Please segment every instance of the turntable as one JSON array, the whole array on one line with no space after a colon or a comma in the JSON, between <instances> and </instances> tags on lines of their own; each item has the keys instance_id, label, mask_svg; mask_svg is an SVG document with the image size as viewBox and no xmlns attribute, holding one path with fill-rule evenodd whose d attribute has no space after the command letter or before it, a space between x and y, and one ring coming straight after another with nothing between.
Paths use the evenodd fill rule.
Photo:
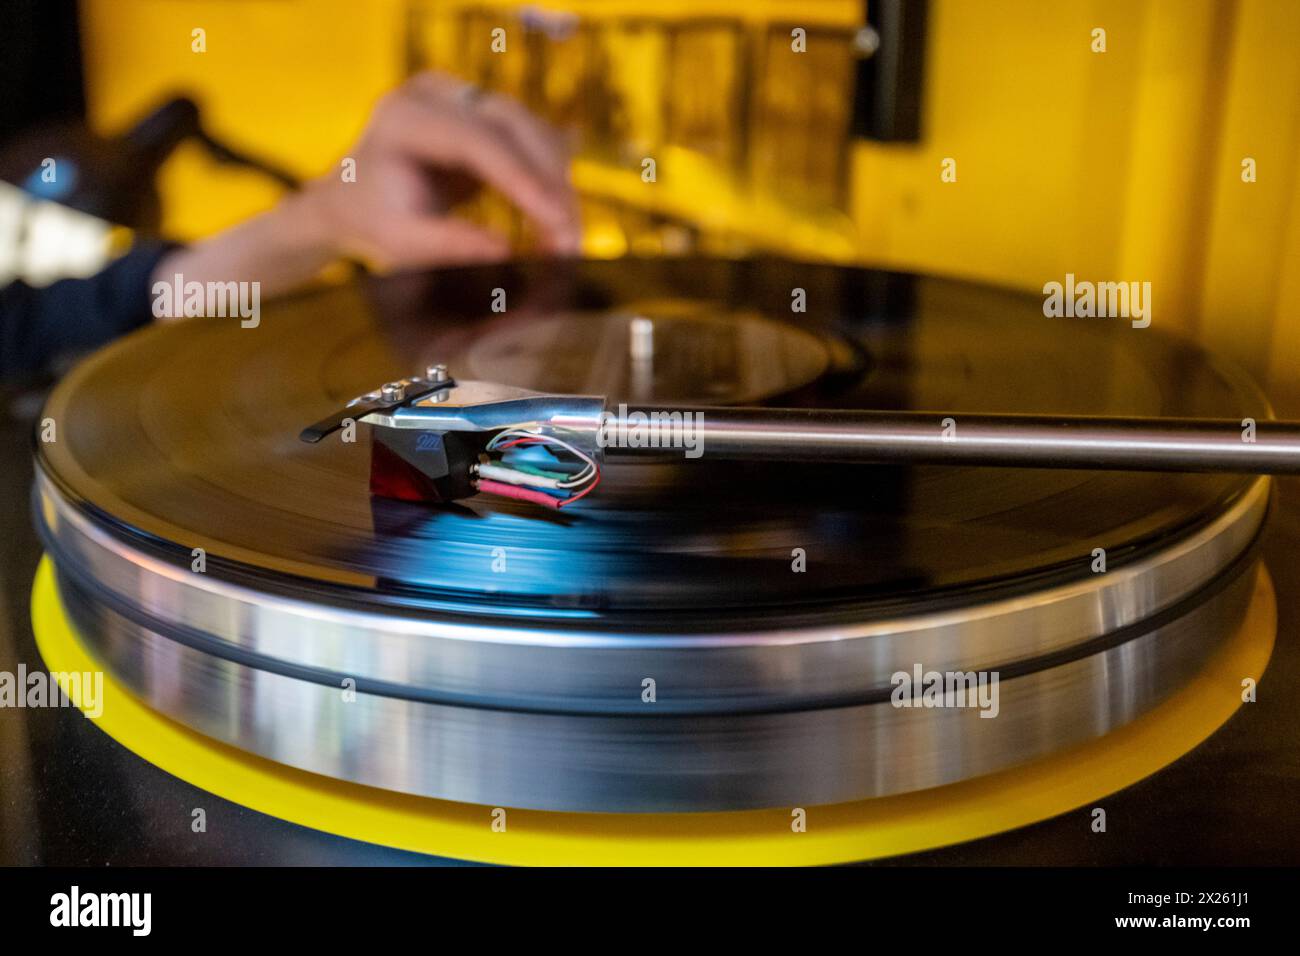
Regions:
<instances>
[{"instance_id":1,"label":"turntable","mask_svg":"<svg viewBox=\"0 0 1300 956\"><path fill-rule=\"evenodd\" d=\"M532 262L393 278L306 295L268 312L255 330L215 319L147 329L85 361L54 391L44 412L58 439L36 444L35 514L47 551L32 602L37 639L51 671L107 671L102 730L161 768L237 802L317 829L422 852L498 862L841 862L938 847L1044 819L1115 792L1195 748L1233 714L1267 667L1275 626L1272 587L1256 545L1271 504L1269 471L1295 470L1296 440L1249 381L1192 346L1122 322L1044 317L1040 299L956 281L774 260Z\"/></svg>"}]
</instances>

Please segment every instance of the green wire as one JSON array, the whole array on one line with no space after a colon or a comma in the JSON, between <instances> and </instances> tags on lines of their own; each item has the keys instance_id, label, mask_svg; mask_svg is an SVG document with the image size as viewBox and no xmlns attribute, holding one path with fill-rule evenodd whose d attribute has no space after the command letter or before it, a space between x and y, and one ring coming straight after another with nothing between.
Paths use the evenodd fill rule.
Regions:
<instances>
[{"instance_id":1,"label":"green wire","mask_svg":"<svg viewBox=\"0 0 1300 956\"><path fill-rule=\"evenodd\" d=\"M568 474L544 470L525 464L512 462L507 466L513 469L533 475L563 481L573 477Z\"/></svg>"}]
</instances>

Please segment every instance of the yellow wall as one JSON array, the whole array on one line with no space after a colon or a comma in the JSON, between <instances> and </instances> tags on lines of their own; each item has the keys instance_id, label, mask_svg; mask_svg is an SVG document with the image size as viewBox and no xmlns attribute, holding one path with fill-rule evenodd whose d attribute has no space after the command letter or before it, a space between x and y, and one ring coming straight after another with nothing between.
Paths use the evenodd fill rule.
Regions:
<instances>
[{"instance_id":1,"label":"yellow wall","mask_svg":"<svg viewBox=\"0 0 1300 956\"><path fill-rule=\"evenodd\" d=\"M1300 2L1280 0L932 0L925 97L925 139L920 145L861 145L855 149L853 214L862 258L1036 289L1070 271L1081 278L1152 281L1156 324L1198 333L1270 383L1283 405L1300 407L1300 325L1293 318L1300 305L1300 159ZM402 0L84 0L88 83L93 119L106 129L121 126L169 89L197 92L214 132L265 153L301 173L321 172L359 132L370 103L404 71ZM191 150L164 170L170 230L183 237L201 236L272 203L275 192L254 175L217 170ZM1258 182L1241 182L1241 160L1249 155L1258 161ZM191 53L191 29L207 30L208 53ZM940 182L940 161L957 160L957 183ZM1107 52L1091 52L1091 30L1107 30ZM790 18L804 5L789 3Z\"/></svg>"},{"instance_id":2,"label":"yellow wall","mask_svg":"<svg viewBox=\"0 0 1300 956\"><path fill-rule=\"evenodd\" d=\"M375 99L402 77L404 5L400 0L83 0L83 42L91 122L104 130L120 129L171 92L189 92L200 103L208 130L235 145L256 150L302 176L319 174L345 151L358 134ZM278 192L259 175L215 166L197 149L189 149L164 169L163 193L168 214L164 227L181 238L195 238L234 223L271 204ZM206 53L192 52L192 30L206 30Z\"/></svg>"},{"instance_id":3,"label":"yellow wall","mask_svg":"<svg viewBox=\"0 0 1300 956\"><path fill-rule=\"evenodd\" d=\"M1081 278L1150 281L1158 325L1194 332L1265 380L1286 405L1300 398L1296 359L1300 357L1300 257L1300 3L1290 0L1101 0L1053 3L1030 0L934 0L926 83L925 140L919 147L862 145L857 155L858 219L867 257L1032 288L1071 271ZM957 183L939 181L942 158L957 159ZM1107 52L1091 52L1091 30L1107 30ZM1257 182L1241 181L1243 158L1257 160Z\"/></svg>"},{"instance_id":4,"label":"yellow wall","mask_svg":"<svg viewBox=\"0 0 1300 956\"><path fill-rule=\"evenodd\" d=\"M1242 0L1232 34L1223 40L1231 46L1219 135L1208 144L1215 161L1206 187L1214 195L1206 228L1207 254L1204 261L1203 324L1206 341L1272 382L1276 400L1290 404L1300 397L1300 365L1295 361L1300 344L1300 193L1296 188L1300 166L1300 2ZM1258 183L1247 185L1239 181L1241 157L1254 156L1258 164Z\"/></svg>"}]
</instances>

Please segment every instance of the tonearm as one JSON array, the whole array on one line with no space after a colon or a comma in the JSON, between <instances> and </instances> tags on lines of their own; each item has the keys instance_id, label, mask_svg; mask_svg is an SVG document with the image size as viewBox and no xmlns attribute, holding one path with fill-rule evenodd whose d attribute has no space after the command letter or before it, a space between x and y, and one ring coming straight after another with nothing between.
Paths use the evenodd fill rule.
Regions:
<instances>
[{"instance_id":1,"label":"tonearm","mask_svg":"<svg viewBox=\"0 0 1300 956\"><path fill-rule=\"evenodd\" d=\"M1300 473L1300 422L1271 420L1108 417L750 407L609 407L604 397L545 393L480 381L456 381L441 364L418 376L394 381L353 400L335 414L303 430L299 438L311 444L363 421L372 426L371 491L378 495L412 500L449 501L487 492L559 508L575 502L597 486L604 458L637 456L887 464L941 464L1012 467L1255 473Z\"/></svg>"}]
</instances>

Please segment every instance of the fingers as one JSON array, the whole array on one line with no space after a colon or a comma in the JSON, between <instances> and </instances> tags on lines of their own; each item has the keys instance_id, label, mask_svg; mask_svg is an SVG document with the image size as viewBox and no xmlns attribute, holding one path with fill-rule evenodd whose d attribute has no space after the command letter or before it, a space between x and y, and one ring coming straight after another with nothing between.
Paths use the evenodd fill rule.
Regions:
<instances>
[{"instance_id":1,"label":"fingers","mask_svg":"<svg viewBox=\"0 0 1300 956\"><path fill-rule=\"evenodd\" d=\"M372 264L386 270L397 270L437 266L464 265L499 262L509 258L510 248L506 239L486 229L460 219L422 217L389 221L374 236L366 255Z\"/></svg>"},{"instance_id":2,"label":"fingers","mask_svg":"<svg viewBox=\"0 0 1300 956\"><path fill-rule=\"evenodd\" d=\"M511 97L484 91L474 86L443 74L427 72L413 76L404 87L429 104L437 106L451 105L460 110L467 122L483 120L495 125L503 133L511 137L521 154L557 185L567 185L569 158L567 144L559 131Z\"/></svg>"},{"instance_id":3,"label":"fingers","mask_svg":"<svg viewBox=\"0 0 1300 956\"><path fill-rule=\"evenodd\" d=\"M489 94L476 101L475 108L480 115L497 126L535 166L547 175L556 198L566 203L567 221L564 228L552 230L544 236L554 251L576 253L580 245L581 231L576 197L569 179L569 160L567 146L560 134L513 99Z\"/></svg>"},{"instance_id":4,"label":"fingers","mask_svg":"<svg viewBox=\"0 0 1300 956\"><path fill-rule=\"evenodd\" d=\"M486 93L471 101L470 109L496 126L512 138L521 152L557 185L568 186L569 159L567 146L559 132L514 99L500 95Z\"/></svg>"},{"instance_id":5,"label":"fingers","mask_svg":"<svg viewBox=\"0 0 1300 956\"><path fill-rule=\"evenodd\" d=\"M435 167L456 168L496 188L536 224L549 248L576 250L580 233L575 197L567 176L567 160L561 139L546 125L511 100L493 95L469 101L463 92L470 87L445 77L422 73L384 101L377 116L376 132L383 141L418 161Z\"/></svg>"}]
</instances>

